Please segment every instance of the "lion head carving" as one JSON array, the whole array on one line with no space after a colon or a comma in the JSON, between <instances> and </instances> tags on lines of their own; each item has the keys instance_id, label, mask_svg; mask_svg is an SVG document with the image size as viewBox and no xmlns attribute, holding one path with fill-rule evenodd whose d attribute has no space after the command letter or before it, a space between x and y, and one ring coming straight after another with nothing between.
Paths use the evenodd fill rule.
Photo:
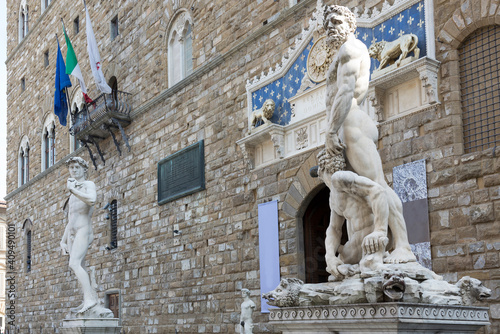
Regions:
<instances>
[{"instance_id":1,"label":"lion head carving","mask_svg":"<svg viewBox=\"0 0 500 334\"><path fill-rule=\"evenodd\" d=\"M381 59L381 53L386 44L385 40L380 42L377 42L373 44L369 47L368 52L370 57L376 59L380 61Z\"/></svg>"},{"instance_id":2,"label":"lion head carving","mask_svg":"<svg viewBox=\"0 0 500 334\"><path fill-rule=\"evenodd\" d=\"M263 114L266 119L271 119L274 113L275 107L275 103L272 99L268 99L264 102L263 109Z\"/></svg>"}]
</instances>

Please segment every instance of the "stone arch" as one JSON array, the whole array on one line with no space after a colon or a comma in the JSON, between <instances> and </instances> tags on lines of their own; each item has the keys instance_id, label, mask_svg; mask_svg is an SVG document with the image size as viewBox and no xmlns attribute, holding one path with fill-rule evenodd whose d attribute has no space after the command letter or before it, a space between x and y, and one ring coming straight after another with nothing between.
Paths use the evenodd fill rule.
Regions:
<instances>
[{"instance_id":1,"label":"stone arch","mask_svg":"<svg viewBox=\"0 0 500 334\"><path fill-rule=\"evenodd\" d=\"M162 74L163 78L162 88L165 89L169 87L168 83L169 78L168 73L168 49L169 33L174 22L178 16L182 12L187 12L192 19L194 16L194 10L196 9L195 5L198 0L171 0L168 1L164 11L162 22L162 27L159 36L161 40L161 55L160 59L162 67Z\"/></svg>"},{"instance_id":2,"label":"stone arch","mask_svg":"<svg viewBox=\"0 0 500 334\"><path fill-rule=\"evenodd\" d=\"M29 143L29 139L27 135L23 135L19 143L18 148L19 146L19 151L29 149L30 145Z\"/></svg>"},{"instance_id":3,"label":"stone arch","mask_svg":"<svg viewBox=\"0 0 500 334\"><path fill-rule=\"evenodd\" d=\"M21 140L18 146L17 161L18 182L18 186L21 186L29 181L29 157L30 145L28 136L24 135Z\"/></svg>"},{"instance_id":4,"label":"stone arch","mask_svg":"<svg viewBox=\"0 0 500 334\"><path fill-rule=\"evenodd\" d=\"M49 110L53 110L54 106L54 97L50 95L52 94L47 94L42 103L41 106L42 111ZM46 117L46 115L45 115L43 119L47 118Z\"/></svg>"},{"instance_id":5,"label":"stone arch","mask_svg":"<svg viewBox=\"0 0 500 334\"><path fill-rule=\"evenodd\" d=\"M82 109L84 105L84 98L80 88L79 84L77 84L68 98L69 104L69 110L70 112L74 112L75 108Z\"/></svg>"},{"instance_id":6,"label":"stone arch","mask_svg":"<svg viewBox=\"0 0 500 334\"><path fill-rule=\"evenodd\" d=\"M78 84L71 90L69 98L68 96L69 108L70 115L69 118L69 123L70 129L73 125L74 119L76 116L75 114L76 110L81 110L85 107L84 97L81 91L80 85ZM72 152L77 149L77 142L75 138L71 133L71 131L68 131L68 136L70 152Z\"/></svg>"},{"instance_id":7,"label":"stone arch","mask_svg":"<svg viewBox=\"0 0 500 334\"><path fill-rule=\"evenodd\" d=\"M295 236L297 241L297 260L298 268L297 275L301 280L306 281L306 262L304 250L304 240L303 217L307 208L316 195L327 186L319 179L311 177L309 173L310 168L318 166L317 155L321 149L317 149L311 153L309 157L304 162L295 175L286 195L282 207L283 212L296 220L296 232Z\"/></svg>"},{"instance_id":8,"label":"stone arch","mask_svg":"<svg viewBox=\"0 0 500 334\"><path fill-rule=\"evenodd\" d=\"M42 133L44 129L50 127L55 128L56 126L56 118L54 113L52 112L46 112L43 118L42 129ZM40 135L43 136L43 135L44 134Z\"/></svg>"},{"instance_id":9,"label":"stone arch","mask_svg":"<svg viewBox=\"0 0 500 334\"><path fill-rule=\"evenodd\" d=\"M496 25L500 25L500 0L487 0L483 1L461 0L460 3L442 27L437 33L437 43L440 43L441 54L439 59L442 63L441 70L441 92L444 102L444 107L450 115L456 115L460 123L453 127L456 136L461 139L461 145L460 150L455 151L459 155L464 154L466 146L464 136L463 109L461 93L461 82L459 57L459 48L469 35L476 30L487 26Z\"/></svg>"},{"instance_id":10,"label":"stone arch","mask_svg":"<svg viewBox=\"0 0 500 334\"><path fill-rule=\"evenodd\" d=\"M32 248L33 234L32 236L33 230L33 223L29 218L24 221L22 228L23 231L22 236L23 240L22 243L24 244L23 249L23 260L24 264L23 267L26 273L31 271L32 265L32 255L33 253Z\"/></svg>"},{"instance_id":11,"label":"stone arch","mask_svg":"<svg viewBox=\"0 0 500 334\"><path fill-rule=\"evenodd\" d=\"M19 9L18 14L19 12L18 19L18 41L21 42L28 33L29 12L29 8L26 0L22 0L20 3Z\"/></svg>"},{"instance_id":12,"label":"stone arch","mask_svg":"<svg viewBox=\"0 0 500 334\"><path fill-rule=\"evenodd\" d=\"M121 69L119 64L118 63L114 61L110 61L108 65L104 71L104 75L108 82L112 77L114 77L118 78L119 77L118 72L120 72Z\"/></svg>"},{"instance_id":13,"label":"stone arch","mask_svg":"<svg viewBox=\"0 0 500 334\"><path fill-rule=\"evenodd\" d=\"M174 13L168 22L166 30L164 34L163 41L164 55L163 60L166 65L166 80L169 88L183 79L191 73L193 69L193 65L192 63L189 71L185 63L185 57L187 56L192 59L193 55L192 49L193 37L193 28L194 28L191 10L184 8L179 8ZM176 55L179 59L180 63L175 66L170 62ZM190 40L191 47L187 48L187 41ZM187 49L191 49L190 53L185 53ZM190 36L190 38L185 39L185 36Z\"/></svg>"},{"instance_id":14,"label":"stone arch","mask_svg":"<svg viewBox=\"0 0 500 334\"><path fill-rule=\"evenodd\" d=\"M174 18L179 10L183 8L189 9L191 12L195 7L195 3L200 0L169 0L164 11L165 15L166 22L170 22L172 18Z\"/></svg>"},{"instance_id":15,"label":"stone arch","mask_svg":"<svg viewBox=\"0 0 500 334\"><path fill-rule=\"evenodd\" d=\"M316 157L320 150L318 149L313 151L306 161L302 165L297 172L292 183L289 188L284 200L282 209L289 217L298 218L302 216L312 198L323 188L324 184L319 178L314 178L310 176L309 171L311 168L318 165L317 157Z\"/></svg>"},{"instance_id":16,"label":"stone arch","mask_svg":"<svg viewBox=\"0 0 500 334\"><path fill-rule=\"evenodd\" d=\"M55 114L52 112L48 112L44 117L42 129L40 136L41 170L42 172L52 166L56 162L55 155L56 154L55 145L56 125ZM48 158L46 155L46 141L49 140L49 136L51 139L51 143L48 144L50 152ZM47 159L51 160L47 163Z\"/></svg>"},{"instance_id":17,"label":"stone arch","mask_svg":"<svg viewBox=\"0 0 500 334\"><path fill-rule=\"evenodd\" d=\"M33 224L31 220L32 219L27 218L23 223L22 227L22 231L23 230L25 231L32 228Z\"/></svg>"},{"instance_id":18,"label":"stone arch","mask_svg":"<svg viewBox=\"0 0 500 334\"><path fill-rule=\"evenodd\" d=\"M461 6L454 11L451 17L444 25L438 35L438 40L449 45L454 49L457 49L467 36L475 30L482 27L495 24L500 24L500 0L496 0L476 1L468 0L462 2Z\"/></svg>"}]
</instances>

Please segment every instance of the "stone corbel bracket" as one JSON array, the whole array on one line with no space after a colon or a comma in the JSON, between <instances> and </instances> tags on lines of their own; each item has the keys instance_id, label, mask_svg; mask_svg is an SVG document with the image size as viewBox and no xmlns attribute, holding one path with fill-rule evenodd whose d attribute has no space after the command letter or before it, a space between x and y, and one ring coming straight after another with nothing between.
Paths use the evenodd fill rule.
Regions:
<instances>
[{"instance_id":1,"label":"stone corbel bracket","mask_svg":"<svg viewBox=\"0 0 500 334\"><path fill-rule=\"evenodd\" d=\"M384 121L385 116L384 115L384 97L385 89L384 89L370 85L368 93L368 99L375 110L375 114L378 122L380 122Z\"/></svg>"},{"instance_id":2,"label":"stone corbel bracket","mask_svg":"<svg viewBox=\"0 0 500 334\"><path fill-rule=\"evenodd\" d=\"M273 142L275 154L275 157L280 159L284 158L285 150L285 132L284 127L276 124L270 123L270 124L261 126L255 129L248 135L236 142L242 151L244 158L250 169L255 169L255 147L258 145L270 140Z\"/></svg>"},{"instance_id":3,"label":"stone corbel bracket","mask_svg":"<svg viewBox=\"0 0 500 334\"><path fill-rule=\"evenodd\" d=\"M425 64L417 68L422 85L427 96L428 102L430 104L440 103L438 95L438 91L437 89L438 83L438 79L439 61L436 67L429 66L429 64Z\"/></svg>"},{"instance_id":4,"label":"stone corbel bracket","mask_svg":"<svg viewBox=\"0 0 500 334\"><path fill-rule=\"evenodd\" d=\"M428 98L422 106L423 109L435 104L440 104L438 93L438 73L440 66L440 62L436 60L426 57L419 59L375 79L371 80L368 95L368 99L372 104L376 111L377 117L379 122L385 121L384 108L384 97L386 90L418 77L420 78L425 93Z\"/></svg>"},{"instance_id":5,"label":"stone corbel bracket","mask_svg":"<svg viewBox=\"0 0 500 334\"><path fill-rule=\"evenodd\" d=\"M275 152L275 157L281 159L285 158L285 133L284 128L280 126L281 127L275 127L269 131L270 137L271 135L271 140L273 143L274 148Z\"/></svg>"}]
</instances>

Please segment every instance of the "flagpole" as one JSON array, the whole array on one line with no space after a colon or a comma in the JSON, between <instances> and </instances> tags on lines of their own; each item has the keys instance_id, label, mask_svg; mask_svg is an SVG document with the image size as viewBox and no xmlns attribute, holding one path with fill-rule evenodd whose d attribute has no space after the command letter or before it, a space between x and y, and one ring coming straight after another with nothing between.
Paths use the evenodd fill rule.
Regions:
<instances>
[{"instance_id":1,"label":"flagpole","mask_svg":"<svg viewBox=\"0 0 500 334\"><path fill-rule=\"evenodd\" d=\"M83 1L85 7L86 17L86 23L87 45L87 50L89 54L90 65L96 86L103 93L107 94L111 94L112 90L107 83L102 69L101 58L99 52L95 35L93 30L89 13L87 9L85 0Z\"/></svg>"},{"instance_id":2,"label":"flagpole","mask_svg":"<svg viewBox=\"0 0 500 334\"><path fill-rule=\"evenodd\" d=\"M62 91L64 95L65 94L66 96L67 101L68 99L68 94L67 89L63 89ZM58 45L58 47L60 43L59 42L58 35L56 32L55 34ZM64 22L63 24L63 30L64 28ZM69 78L68 76L68 78L70 81L71 83L71 80ZM71 114L71 110L69 108L69 110ZM62 17L61 20L62 22Z\"/></svg>"},{"instance_id":3,"label":"flagpole","mask_svg":"<svg viewBox=\"0 0 500 334\"><path fill-rule=\"evenodd\" d=\"M58 34L55 34L58 46L57 51L56 71L55 80L54 108L54 112L58 117L61 125L66 126L67 124L66 120L66 116L68 112L67 95L67 88L72 86L69 76L65 72L65 66L64 59L61 52L59 43Z\"/></svg>"}]
</instances>

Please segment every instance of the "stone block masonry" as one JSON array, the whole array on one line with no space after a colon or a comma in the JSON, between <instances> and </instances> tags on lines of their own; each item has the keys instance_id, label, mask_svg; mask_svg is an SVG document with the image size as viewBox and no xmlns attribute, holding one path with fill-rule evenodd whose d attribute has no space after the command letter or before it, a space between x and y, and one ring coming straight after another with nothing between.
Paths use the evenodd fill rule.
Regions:
<instances>
[{"instance_id":1,"label":"stone block masonry","mask_svg":"<svg viewBox=\"0 0 500 334\"><path fill-rule=\"evenodd\" d=\"M119 90L132 93L132 122L126 129L132 149L119 156L110 138L100 143L107 160L88 176L97 184L99 196L94 215L94 242L87 256L87 263L96 269L101 299L111 292L120 292L120 317L124 333L237 333L242 288L248 288L260 308L257 205L270 200L278 200L280 237L280 269L282 277L304 277L302 218L306 207L322 185L307 176L309 168L315 165L317 152L309 151L256 170L250 170L237 143L247 132L246 81L275 66L307 23L316 6L316 0L304 0L291 7L288 1L127 1L108 2L95 0L88 4L102 59L106 78L117 77ZM90 74L86 51L85 18L81 3L67 0L53 0L43 12L39 1L25 0L30 9L30 30L22 42L18 43L19 2L8 0L8 198L7 221L16 225L16 261L17 273L16 324L22 334L40 328L60 327L68 308L77 306L77 283L67 268L67 258L60 255L59 244L65 225L64 204L68 196L64 186L68 174L62 160L71 154L90 159L84 148L71 152L68 128L56 125L56 164L44 172L41 167L43 122L52 111L56 48L54 33L62 34L59 17L63 18L68 28L78 15L81 30L77 35L68 30L92 98L98 95ZM500 281L499 249L500 193L500 159L494 148L474 153L463 154L460 92L457 88L457 57L456 42L460 43L470 27L497 18L497 0L475 2L454 0L434 0L437 59L441 61L439 93L442 104L396 120L379 124L381 154L386 175L390 176L393 166L426 158L433 270L453 280L469 275L483 280L486 286L494 290ZM205 167L206 189L161 206L157 204L157 163L163 158L201 140L205 141ZM182 7L193 17L193 74L173 87L168 87L167 35L169 25ZM30 182L18 188L18 149L23 136L28 136L30 147ZM113 200L118 202L118 247L109 251L110 231L104 206ZM491 300L489 333L500 332L500 296L495 291ZM266 315L254 312L255 333L275 333ZM22 228L28 218L32 223L32 246L31 272L26 267L26 229ZM110 41L109 23L116 15L119 21L119 36ZM381 8L383 1L369 1L369 8ZM49 67L44 67L43 54L49 50ZM70 88L70 100L79 93L79 87ZM20 92L20 80L25 77L26 91ZM342 1L353 6L364 5L361 1Z\"/></svg>"}]
</instances>

